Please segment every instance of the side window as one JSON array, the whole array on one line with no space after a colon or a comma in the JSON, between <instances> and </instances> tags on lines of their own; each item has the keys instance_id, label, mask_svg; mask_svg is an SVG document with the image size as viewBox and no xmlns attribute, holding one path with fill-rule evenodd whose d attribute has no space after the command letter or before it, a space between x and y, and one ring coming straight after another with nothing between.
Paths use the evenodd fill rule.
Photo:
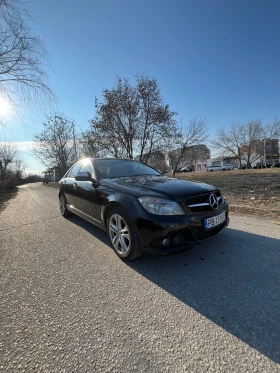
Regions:
<instances>
[{"instance_id":1,"label":"side window","mask_svg":"<svg viewBox=\"0 0 280 373\"><path fill-rule=\"evenodd\" d=\"M78 163L74 165L69 172L68 171L67 177L71 178L75 178L76 174L79 172L81 165L82 164Z\"/></svg>"},{"instance_id":2,"label":"side window","mask_svg":"<svg viewBox=\"0 0 280 373\"><path fill-rule=\"evenodd\" d=\"M80 172L89 172L91 175L93 171L93 168L91 163L89 160L85 162L82 162L82 166L81 167Z\"/></svg>"}]
</instances>

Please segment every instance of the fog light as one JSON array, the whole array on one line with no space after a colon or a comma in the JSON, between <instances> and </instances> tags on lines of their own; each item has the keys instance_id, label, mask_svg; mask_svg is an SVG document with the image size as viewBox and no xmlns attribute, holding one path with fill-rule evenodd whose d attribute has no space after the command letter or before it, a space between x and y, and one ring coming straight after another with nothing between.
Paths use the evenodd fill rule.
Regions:
<instances>
[{"instance_id":1,"label":"fog light","mask_svg":"<svg viewBox=\"0 0 280 373\"><path fill-rule=\"evenodd\" d=\"M169 246L170 244L170 240L168 239L164 239L163 242L164 247L165 246Z\"/></svg>"},{"instance_id":2,"label":"fog light","mask_svg":"<svg viewBox=\"0 0 280 373\"><path fill-rule=\"evenodd\" d=\"M173 243L176 245L180 244L181 241L179 237L175 237L173 240Z\"/></svg>"}]
</instances>

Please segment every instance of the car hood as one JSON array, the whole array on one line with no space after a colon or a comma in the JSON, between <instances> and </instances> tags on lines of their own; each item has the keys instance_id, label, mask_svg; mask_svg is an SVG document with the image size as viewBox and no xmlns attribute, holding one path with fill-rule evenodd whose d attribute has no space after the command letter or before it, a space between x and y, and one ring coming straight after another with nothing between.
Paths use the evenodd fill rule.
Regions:
<instances>
[{"instance_id":1,"label":"car hood","mask_svg":"<svg viewBox=\"0 0 280 373\"><path fill-rule=\"evenodd\" d=\"M178 199L199 194L210 192L216 190L214 187L203 183L200 183L173 178L162 176L136 176L134 177L126 177L111 179L103 179L102 184L125 193L133 195L137 197L144 196L158 196Z\"/></svg>"}]
</instances>

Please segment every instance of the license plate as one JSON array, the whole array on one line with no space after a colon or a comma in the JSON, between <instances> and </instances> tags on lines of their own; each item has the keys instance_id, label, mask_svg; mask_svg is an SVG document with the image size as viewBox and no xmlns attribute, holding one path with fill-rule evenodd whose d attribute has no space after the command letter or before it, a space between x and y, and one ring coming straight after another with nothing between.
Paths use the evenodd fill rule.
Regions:
<instances>
[{"instance_id":1,"label":"license plate","mask_svg":"<svg viewBox=\"0 0 280 373\"><path fill-rule=\"evenodd\" d=\"M223 223L226 219L226 214L227 213L223 212L222 213L216 216L215 216L205 219L205 229L210 229L219 225Z\"/></svg>"}]
</instances>

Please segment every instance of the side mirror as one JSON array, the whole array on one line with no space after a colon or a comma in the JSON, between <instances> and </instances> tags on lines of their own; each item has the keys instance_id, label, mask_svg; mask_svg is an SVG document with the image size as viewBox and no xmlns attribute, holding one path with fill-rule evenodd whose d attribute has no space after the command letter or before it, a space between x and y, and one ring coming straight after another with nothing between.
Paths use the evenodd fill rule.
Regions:
<instances>
[{"instance_id":1,"label":"side mirror","mask_svg":"<svg viewBox=\"0 0 280 373\"><path fill-rule=\"evenodd\" d=\"M75 175L75 180L78 181L91 181L93 180L91 174L88 172L78 172L76 176Z\"/></svg>"},{"instance_id":2,"label":"side mirror","mask_svg":"<svg viewBox=\"0 0 280 373\"><path fill-rule=\"evenodd\" d=\"M91 178L92 184L95 188L99 186L99 184L97 180L93 178Z\"/></svg>"}]
</instances>

